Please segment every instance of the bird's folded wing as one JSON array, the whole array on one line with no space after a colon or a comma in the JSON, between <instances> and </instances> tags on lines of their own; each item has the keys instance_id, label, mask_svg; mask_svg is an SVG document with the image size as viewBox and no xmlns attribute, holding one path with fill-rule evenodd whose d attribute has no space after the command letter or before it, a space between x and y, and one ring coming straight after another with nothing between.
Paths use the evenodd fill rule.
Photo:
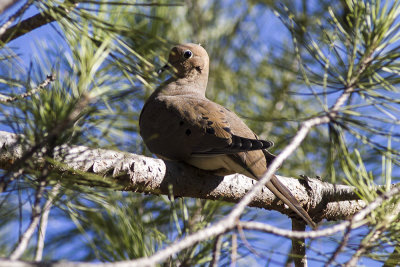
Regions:
<instances>
[{"instance_id":1,"label":"bird's folded wing","mask_svg":"<svg viewBox=\"0 0 400 267\"><path fill-rule=\"evenodd\" d=\"M201 157L224 154L235 154L241 152L266 149L274 146L272 141L258 140L252 131L234 114L225 108L217 104L210 101L198 101L191 107L197 115L198 114L197 118L191 122L195 128L204 133L195 143L192 148L192 156L197 156ZM240 135L240 131L234 131L239 126L231 124L236 123L236 120L232 120L232 116L236 116L241 123L240 127L245 127L246 135L249 136L249 131L255 138L250 138Z\"/></svg>"}]
</instances>

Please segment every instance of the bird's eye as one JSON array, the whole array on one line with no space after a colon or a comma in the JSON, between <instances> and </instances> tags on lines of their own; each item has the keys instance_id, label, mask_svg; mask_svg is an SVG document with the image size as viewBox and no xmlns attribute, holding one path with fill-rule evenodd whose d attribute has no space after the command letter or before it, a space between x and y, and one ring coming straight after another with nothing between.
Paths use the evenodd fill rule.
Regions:
<instances>
[{"instance_id":1,"label":"bird's eye","mask_svg":"<svg viewBox=\"0 0 400 267\"><path fill-rule=\"evenodd\" d=\"M192 51L188 50L187 50L183 53L183 57L186 59L188 59L192 57L193 55Z\"/></svg>"}]
</instances>

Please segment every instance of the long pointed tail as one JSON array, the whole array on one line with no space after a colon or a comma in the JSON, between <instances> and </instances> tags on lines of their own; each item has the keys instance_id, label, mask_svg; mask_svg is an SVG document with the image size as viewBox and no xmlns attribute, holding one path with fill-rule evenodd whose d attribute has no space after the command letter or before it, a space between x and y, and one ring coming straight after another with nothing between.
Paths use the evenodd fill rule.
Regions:
<instances>
[{"instance_id":1,"label":"long pointed tail","mask_svg":"<svg viewBox=\"0 0 400 267\"><path fill-rule=\"evenodd\" d=\"M287 188L287 187L283 185L275 175L273 175L270 180L266 185L271 192L273 193L287 205L295 212L309 225L313 228L315 229L317 225L315 224L309 215L303 208L298 201L291 193Z\"/></svg>"}]
</instances>

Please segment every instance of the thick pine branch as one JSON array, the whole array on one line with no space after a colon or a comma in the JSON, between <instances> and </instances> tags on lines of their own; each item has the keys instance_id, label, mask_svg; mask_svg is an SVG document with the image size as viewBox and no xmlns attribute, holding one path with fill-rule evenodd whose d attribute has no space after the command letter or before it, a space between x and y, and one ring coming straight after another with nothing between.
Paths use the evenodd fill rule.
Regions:
<instances>
[{"instance_id":1,"label":"thick pine branch","mask_svg":"<svg viewBox=\"0 0 400 267\"><path fill-rule=\"evenodd\" d=\"M257 182L242 175L232 175L220 177L179 162L170 162L129 153L100 149L94 149L82 146L64 146L55 150L56 158L52 165L54 170L64 174L64 179L72 179L60 182L73 182L91 186L99 186L116 188L120 190L138 192L157 195L161 194L168 195L170 191L168 186L172 185L174 196L228 201L237 204L252 187ZM348 217L354 214L364 206L364 202L357 199L352 186L334 185L310 178L300 180L286 177L278 176L285 185L291 190L294 195L306 208L312 217L317 221L324 219L337 221ZM6 170L11 170L12 163L23 157L24 146L19 144L20 136L10 133L0 131L0 167ZM293 215L290 209L286 208L265 186L255 197L249 206L279 211L284 214ZM44 164L44 159L38 152L34 156L36 169L40 169ZM28 145L24 150L29 151Z\"/></svg>"}]
</instances>

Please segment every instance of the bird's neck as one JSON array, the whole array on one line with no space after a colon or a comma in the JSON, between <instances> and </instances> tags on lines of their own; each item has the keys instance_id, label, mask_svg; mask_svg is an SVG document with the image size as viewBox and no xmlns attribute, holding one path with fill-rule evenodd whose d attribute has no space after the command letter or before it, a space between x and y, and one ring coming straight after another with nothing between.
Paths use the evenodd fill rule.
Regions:
<instances>
[{"instance_id":1,"label":"bird's neck","mask_svg":"<svg viewBox=\"0 0 400 267\"><path fill-rule=\"evenodd\" d=\"M167 95L196 95L201 97L205 97L205 94L207 86L208 79L206 78L196 77L195 79L191 79L187 77L183 78L173 77L168 80L162 85L158 89L158 94Z\"/></svg>"}]
</instances>

